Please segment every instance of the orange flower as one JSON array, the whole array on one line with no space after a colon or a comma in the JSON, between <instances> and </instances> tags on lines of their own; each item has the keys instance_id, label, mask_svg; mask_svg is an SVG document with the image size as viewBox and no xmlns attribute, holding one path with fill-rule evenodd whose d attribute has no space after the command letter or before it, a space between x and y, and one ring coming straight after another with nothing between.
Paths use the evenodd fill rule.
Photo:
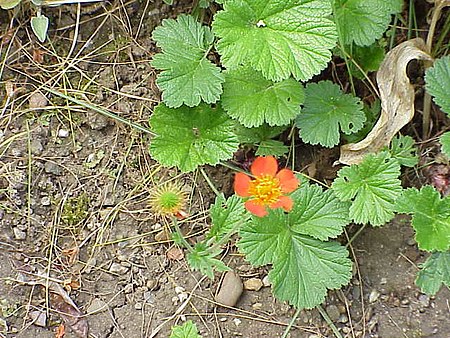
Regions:
<instances>
[{"instance_id":1,"label":"orange flower","mask_svg":"<svg viewBox=\"0 0 450 338\"><path fill-rule=\"evenodd\" d=\"M247 210L258 217L262 217L268 214L266 207L273 209L278 208L282 208L286 211L290 211L293 206L293 200L289 197L285 195L292 192L297 189L299 183L291 170L287 169L282 169L278 172L278 164L276 159L270 155L266 157L259 157L255 159L250 169L254 179L243 173L238 173L235 175L234 188L236 194L249 199L244 203Z\"/></svg>"}]
</instances>

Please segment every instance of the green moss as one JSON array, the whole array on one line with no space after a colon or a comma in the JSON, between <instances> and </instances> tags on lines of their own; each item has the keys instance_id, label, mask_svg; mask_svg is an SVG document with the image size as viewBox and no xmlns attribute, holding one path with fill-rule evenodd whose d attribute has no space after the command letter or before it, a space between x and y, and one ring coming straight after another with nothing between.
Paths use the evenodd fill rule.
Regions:
<instances>
[{"instance_id":1,"label":"green moss","mask_svg":"<svg viewBox=\"0 0 450 338\"><path fill-rule=\"evenodd\" d=\"M63 207L61 218L64 223L70 226L75 226L82 222L88 215L88 209L90 200L86 193L83 193L78 196L67 199Z\"/></svg>"}]
</instances>

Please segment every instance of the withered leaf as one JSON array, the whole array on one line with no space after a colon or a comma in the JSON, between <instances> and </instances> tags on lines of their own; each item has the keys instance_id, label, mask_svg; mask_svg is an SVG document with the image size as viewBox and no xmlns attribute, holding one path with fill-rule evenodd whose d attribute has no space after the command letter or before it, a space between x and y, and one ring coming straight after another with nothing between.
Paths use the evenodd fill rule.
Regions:
<instances>
[{"instance_id":1,"label":"withered leaf","mask_svg":"<svg viewBox=\"0 0 450 338\"><path fill-rule=\"evenodd\" d=\"M379 119L374 127L368 135L362 141L341 146L341 152L339 162L348 165L360 163L365 155L376 152L388 145L395 134L399 132L401 128L411 121L414 114L414 89L410 82L406 72L406 68L409 62L414 59L432 60L428 53L425 43L420 37L403 42L388 52L377 74L377 81L380 95L382 110Z\"/></svg>"},{"instance_id":2,"label":"withered leaf","mask_svg":"<svg viewBox=\"0 0 450 338\"><path fill-rule=\"evenodd\" d=\"M51 308L57 311L58 315L60 315L66 325L70 327L77 337L82 338L88 338L88 324L86 319L83 314L73 302L74 301L67 302L67 298L58 293L50 292L49 296ZM63 293L65 291L62 289Z\"/></svg>"}]
</instances>

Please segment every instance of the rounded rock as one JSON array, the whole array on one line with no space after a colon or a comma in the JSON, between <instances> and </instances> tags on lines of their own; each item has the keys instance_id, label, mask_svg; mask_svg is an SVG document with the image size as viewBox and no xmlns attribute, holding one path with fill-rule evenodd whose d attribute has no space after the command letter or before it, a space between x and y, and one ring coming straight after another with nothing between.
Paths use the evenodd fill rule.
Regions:
<instances>
[{"instance_id":1,"label":"rounded rock","mask_svg":"<svg viewBox=\"0 0 450 338\"><path fill-rule=\"evenodd\" d=\"M215 297L215 301L219 304L232 307L235 306L243 291L243 284L238 274L233 271L228 271L225 275L219 290Z\"/></svg>"}]
</instances>

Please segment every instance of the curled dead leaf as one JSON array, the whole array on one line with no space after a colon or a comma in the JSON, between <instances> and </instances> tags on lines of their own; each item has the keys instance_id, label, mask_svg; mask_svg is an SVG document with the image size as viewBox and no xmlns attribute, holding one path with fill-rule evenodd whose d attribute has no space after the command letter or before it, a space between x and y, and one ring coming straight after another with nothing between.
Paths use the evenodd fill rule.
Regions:
<instances>
[{"instance_id":1,"label":"curled dead leaf","mask_svg":"<svg viewBox=\"0 0 450 338\"><path fill-rule=\"evenodd\" d=\"M69 327L70 327L77 337L82 338L88 338L88 324L86 319L78 308L73 302L74 301L67 302L67 297L63 296L59 293L50 292L49 296L50 302L51 307L56 310L58 314Z\"/></svg>"},{"instance_id":2,"label":"curled dead leaf","mask_svg":"<svg viewBox=\"0 0 450 338\"><path fill-rule=\"evenodd\" d=\"M394 48L388 53L383 61L377 74L377 81L380 95L382 110L379 119L374 127L368 135L362 141L341 146L341 150L339 162L348 165L360 163L365 155L377 152L389 144L394 135L398 133L403 126L410 122L414 114L414 89L410 82L406 72L406 68L409 62L414 59L418 59L432 61L432 59L426 51L427 49L424 41L420 37L403 42Z\"/></svg>"},{"instance_id":3,"label":"curled dead leaf","mask_svg":"<svg viewBox=\"0 0 450 338\"><path fill-rule=\"evenodd\" d=\"M18 274L18 281L28 285L40 285L43 287L48 289L50 305L52 309L56 311L67 325L70 326L76 337L81 338L88 338L89 326L86 318L83 313L79 310L77 306L63 287L59 284L50 280L40 273L33 275L35 279L30 279L25 271Z\"/></svg>"}]
</instances>

